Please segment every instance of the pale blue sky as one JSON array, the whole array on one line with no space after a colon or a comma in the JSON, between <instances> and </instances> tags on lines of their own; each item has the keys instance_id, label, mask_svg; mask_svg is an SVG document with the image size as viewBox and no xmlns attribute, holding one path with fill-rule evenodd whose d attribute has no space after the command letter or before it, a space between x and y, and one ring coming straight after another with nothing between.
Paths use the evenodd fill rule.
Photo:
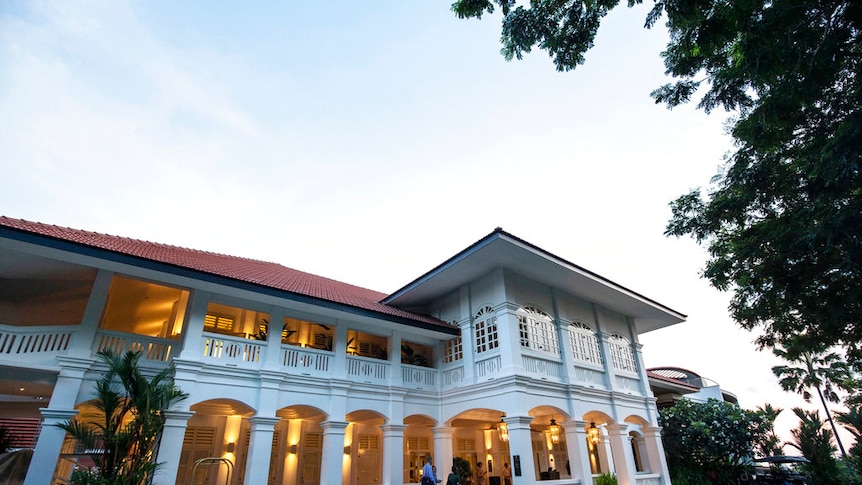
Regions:
<instances>
[{"instance_id":1,"label":"pale blue sky","mask_svg":"<svg viewBox=\"0 0 862 485\"><path fill-rule=\"evenodd\" d=\"M669 201L693 187L708 184L731 145L723 133L724 112L707 116L687 106L671 111L654 104L647 94L665 81L659 54L666 38L663 29L642 29L648 5L611 12L585 65L570 73L557 73L545 53L537 50L523 61L507 63L499 53L499 16L464 22L449 12L449 1L304 2L44 1L4 0L0 8L0 211L8 216L266 260L381 291L393 291L498 227L689 315L689 322L642 337L647 366L678 365L718 381L750 408L768 401L788 409L802 400L780 391L769 369L776 361L753 350L752 336L735 328L726 313L727 299L697 277L705 255L692 241L664 238Z\"/></svg>"}]
</instances>

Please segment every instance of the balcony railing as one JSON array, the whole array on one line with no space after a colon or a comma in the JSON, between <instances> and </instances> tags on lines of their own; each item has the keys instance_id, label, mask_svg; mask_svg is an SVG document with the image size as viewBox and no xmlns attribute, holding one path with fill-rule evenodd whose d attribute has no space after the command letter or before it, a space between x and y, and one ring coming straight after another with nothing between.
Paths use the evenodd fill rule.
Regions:
<instances>
[{"instance_id":1,"label":"balcony railing","mask_svg":"<svg viewBox=\"0 0 862 485\"><path fill-rule=\"evenodd\" d=\"M20 362L33 363L52 359L58 355L66 353L75 330L78 327L62 326L32 326L24 327L0 325L0 359L10 359Z\"/></svg>"},{"instance_id":2,"label":"balcony railing","mask_svg":"<svg viewBox=\"0 0 862 485\"><path fill-rule=\"evenodd\" d=\"M105 350L109 350L121 355L128 351L141 352L142 354L140 362L147 364L163 365L168 363L173 355L174 346L177 342L173 340L164 339L140 335L99 329L94 340L92 349L94 353Z\"/></svg>"},{"instance_id":3,"label":"balcony railing","mask_svg":"<svg viewBox=\"0 0 862 485\"><path fill-rule=\"evenodd\" d=\"M402 386L419 389L436 390L436 386L438 370L425 367L402 364Z\"/></svg>"},{"instance_id":4,"label":"balcony railing","mask_svg":"<svg viewBox=\"0 0 862 485\"><path fill-rule=\"evenodd\" d=\"M357 378L362 381L368 383L387 383L390 365L388 362L375 359L355 356L347 356L346 363L346 369L348 378Z\"/></svg>"},{"instance_id":5,"label":"balcony railing","mask_svg":"<svg viewBox=\"0 0 862 485\"><path fill-rule=\"evenodd\" d=\"M295 372L304 375L315 375L320 376L328 374L330 371L331 352L328 352L296 346L282 345L279 363L285 368L287 372Z\"/></svg>"},{"instance_id":6,"label":"balcony railing","mask_svg":"<svg viewBox=\"0 0 862 485\"><path fill-rule=\"evenodd\" d=\"M259 341L254 341L243 338L209 333L204 332L203 337L204 344L203 359L204 363L213 364L220 364L238 367L258 367L262 361L264 350L264 345Z\"/></svg>"},{"instance_id":7,"label":"balcony railing","mask_svg":"<svg viewBox=\"0 0 862 485\"><path fill-rule=\"evenodd\" d=\"M559 361L545 359L530 355L523 355L522 358L524 368L529 373L537 375L540 379L547 380L559 381L563 378L562 365Z\"/></svg>"}]
</instances>

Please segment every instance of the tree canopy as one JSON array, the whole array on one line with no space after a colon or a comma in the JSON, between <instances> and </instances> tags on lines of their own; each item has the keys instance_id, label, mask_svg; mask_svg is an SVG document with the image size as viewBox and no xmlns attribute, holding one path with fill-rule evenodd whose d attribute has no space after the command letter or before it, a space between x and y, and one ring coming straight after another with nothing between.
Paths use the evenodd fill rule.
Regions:
<instances>
[{"instance_id":1,"label":"tree canopy","mask_svg":"<svg viewBox=\"0 0 862 485\"><path fill-rule=\"evenodd\" d=\"M660 411L663 444L670 471L675 480L684 477L690 481L695 477L713 477L720 483L731 483L750 466L750 459L754 449L769 441L774 417L763 412L745 410L733 404L713 399L703 403L682 399L673 406Z\"/></svg>"},{"instance_id":2,"label":"tree canopy","mask_svg":"<svg viewBox=\"0 0 862 485\"><path fill-rule=\"evenodd\" d=\"M707 190L696 189L671 202L672 216L665 231L668 236L690 236L708 247L709 255L703 274L717 289L733 291L730 314L742 328L760 330L757 343L762 347L788 346L790 340L806 352L823 353L833 346L842 346L852 364L862 364L862 123L862 3L857 0L656 0L644 23L648 29L664 18L670 37L662 58L673 81L652 92L655 101L673 107L699 96L699 107L708 112L720 106L732 114L727 126L736 146ZM460 18L479 17L499 7L503 15L502 52L507 59L520 58L536 46L548 52L558 70L572 70L582 63L604 16L619 4L619 0L532 0L527 7L512 0L457 0L451 8ZM642 2L629 0L629 7Z\"/></svg>"}]
</instances>

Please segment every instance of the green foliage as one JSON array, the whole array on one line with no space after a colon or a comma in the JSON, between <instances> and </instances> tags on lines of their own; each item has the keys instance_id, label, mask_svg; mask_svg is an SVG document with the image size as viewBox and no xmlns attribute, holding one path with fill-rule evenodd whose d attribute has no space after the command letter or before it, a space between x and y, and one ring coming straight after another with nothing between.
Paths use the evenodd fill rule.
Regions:
<instances>
[{"instance_id":1,"label":"green foliage","mask_svg":"<svg viewBox=\"0 0 862 485\"><path fill-rule=\"evenodd\" d=\"M818 411L807 411L800 408L793 408L793 412L799 417L800 423L798 428L791 430L793 440L788 444L800 451L809 462L801 468L809 475L812 485L837 485L849 483L846 470L841 467L839 461L833 456L836 450L832 443L833 436L832 432L825 428Z\"/></svg>"},{"instance_id":2,"label":"green foliage","mask_svg":"<svg viewBox=\"0 0 862 485\"><path fill-rule=\"evenodd\" d=\"M595 485L617 485L618 483L617 479L615 475L611 473L605 473L595 478Z\"/></svg>"},{"instance_id":3,"label":"green foliage","mask_svg":"<svg viewBox=\"0 0 862 485\"><path fill-rule=\"evenodd\" d=\"M862 443L859 442L862 437L862 408L858 405L850 406L846 412L836 412L836 418L839 423L853 435L856 441L850 449L847 459L856 474L862 476Z\"/></svg>"},{"instance_id":4,"label":"green foliage","mask_svg":"<svg viewBox=\"0 0 862 485\"><path fill-rule=\"evenodd\" d=\"M164 413L171 405L184 399L188 396L176 387L170 378L173 368L166 369L149 378L143 374L138 366L141 352L127 352L124 356L119 356L110 351L103 351L98 354L108 367L96 384L96 394L93 404L98 411L95 415L87 416L58 425L78 441L81 446L88 451L97 465L96 470L84 471L73 476L72 485L106 484L117 485L138 485L150 482L157 468L155 460L165 420Z\"/></svg>"},{"instance_id":5,"label":"green foliage","mask_svg":"<svg viewBox=\"0 0 862 485\"><path fill-rule=\"evenodd\" d=\"M851 365L862 365L862 284L862 93L862 3L857 0L775 0L719 1L656 0L644 23L650 29L663 17L671 39L662 55L667 73L676 79L652 92L653 99L672 107L700 96L699 107L708 112L718 107L735 113L727 126L736 146L709 190L696 189L671 202L672 216L665 231L668 236L690 236L709 247L709 257L703 274L717 289L734 291L730 306L731 315L743 329L761 329L758 346L772 348L795 338L811 352L821 353L836 345L845 347ZM504 57L519 59L535 46L548 52L558 70L576 69L593 43L599 24L608 11L618 6L620 0L534 0L519 6L512 0L458 0L451 7L460 18L479 17L499 6L503 15L501 42ZM642 1L628 0L629 7Z\"/></svg>"},{"instance_id":6,"label":"green foliage","mask_svg":"<svg viewBox=\"0 0 862 485\"><path fill-rule=\"evenodd\" d=\"M761 414L764 420L764 423L768 430L759 440L755 442L754 447L755 454L760 457L765 457L779 455L783 453L781 441L774 431L774 424L778 416L784 409L773 407L771 404L767 403L762 406L758 406L757 412Z\"/></svg>"},{"instance_id":7,"label":"green foliage","mask_svg":"<svg viewBox=\"0 0 862 485\"><path fill-rule=\"evenodd\" d=\"M456 474L458 474L461 479L461 484L467 483L467 479L472 476L472 472L471 467L469 462L460 457L453 457L453 466Z\"/></svg>"},{"instance_id":8,"label":"green foliage","mask_svg":"<svg viewBox=\"0 0 862 485\"><path fill-rule=\"evenodd\" d=\"M755 445L765 440L771 430L771 423L762 412L745 410L733 404L711 399L704 404L685 399L679 401L672 407L660 411L660 424L663 429L663 443L671 476L685 478L691 483L698 483L699 478L713 477L716 483L734 483L735 478L750 470L750 457Z\"/></svg>"}]
</instances>

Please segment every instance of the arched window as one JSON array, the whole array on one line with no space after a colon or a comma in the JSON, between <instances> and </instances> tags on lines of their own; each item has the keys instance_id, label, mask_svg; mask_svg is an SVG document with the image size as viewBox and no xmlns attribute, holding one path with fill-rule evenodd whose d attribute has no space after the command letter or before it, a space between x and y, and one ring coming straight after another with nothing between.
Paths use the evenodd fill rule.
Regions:
<instances>
[{"instance_id":1,"label":"arched window","mask_svg":"<svg viewBox=\"0 0 862 485\"><path fill-rule=\"evenodd\" d=\"M589 363L601 366L603 365L599 342L595 331L585 323L581 322L573 322L569 328L569 333L572 350L572 355L575 360Z\"/></svg>"},{"instance_id":2,"label":"arched window","mask_svg":"<svg viewBox=\"0 0 862 485\"><path fill-rule=\"evenodd\" d=\"M451 363L463 359L462 335L458 335L458 336L445 342L444 345L443 359L445 364ZM458 325L457 321L449 322L454 326Z\"/></svg>"},{"instance_id":3,"label":"arched window","mask_svg":"<svg viewBox=\"0 0 862 485\"><path fill-rule=\"evenodd\" d=\"M474 317L474 321L476 348L476 353L479 354L499 347L497 324L497 320L492 308L487 306L478 311Z\"/></svg>"},{"instance_id":4,"label":"arched window","mask_svg":"<svg viewBox=\"0 0 862 485\"><path fill-rule=\"evenodd\" d=\"M609 344L612 363L615 369L635 373L637 372L637 366L634 357L631 342L626 338L617 334L612 334L609 338Z\"/></svg>"},{"instance_id":5,"label":"arched window","mask_svg":"<svg viewBox=\"0 0 862 485\"><path fill-rule=\"evenodd\" d=\"M520 336L520 342L522 347L557 355L559 354L559 348L555 326L551 317L543 311L533 307L525 307L518 310L518 316Z\"/></svg>"}]
</instances>

